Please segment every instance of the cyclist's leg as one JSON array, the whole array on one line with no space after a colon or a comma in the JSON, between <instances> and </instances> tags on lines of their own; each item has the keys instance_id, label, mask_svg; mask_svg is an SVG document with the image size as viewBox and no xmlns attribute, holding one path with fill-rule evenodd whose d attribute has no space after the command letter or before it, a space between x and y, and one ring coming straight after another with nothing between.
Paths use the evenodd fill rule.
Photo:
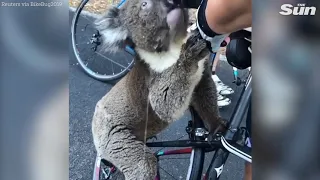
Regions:
<instances>
[{"instance_id":1,"label":"cyclist's leg","mask_svg":"<svg viewBox=\"0 0 320 180\"><path fill-rule=\"evenodd\" d=\"M216 85L218 93L221 95L229 95L234 93L234 91L230 87L223 83L215 72L216 72L216 68L218 64L218 63L221 59L220 58L222 54L223 50L226 47L221 47L219 51L218 51L213 59L212 66L212 77ZM227 45L230 40L229 38L226 38L225 42ZM231 104L231 101L230 102Z\"/></svg>"},{"instance_id":2,"label":"cyclist's leg","mask_svg":"<svg viewBox=\"0 0 320 180\"><path fill-rule=\"evenodd\" d=\"M212 71L213 76L214 75L216 70L217 65L218 65L219 60L218 56L219 58L220 52L219 50L216 54L212 54L212 58L210 58L212 62L211 63L212 69L211 67Z\"/></svg>"},{"instance_id":3,"label":"cyclist's leg","mask_svg":"<svg viewBox=\"0 0 320 180\"><path fill-rule=\"evenodd\" d=\"M252 167L251 163L247 162L245 164L245 173L244 171L245 175L244 180L252 180Z\"/></svg>"},{"instance_id":4,"label":"cyclist's leg","mask_svg":"<svg viewBox=\"0 0 320 180\"><path fill-rule=\"evenodd\" d=\"M246 141L246 145L251 148L252 148L251 145L252 147L251 141L252 143L251 139L252 135L251 124L252 115L251 114L251 102L250 102L247 116L246 125L248 132L248 136ZM251 163L247 162L246 161L245 165L244 180L251 180L252 178L252 168Z\"/></svg>"},{"instance_id":5,"label":"cyclist's leg","mask_svg":"<svg viewBox=\"0 0 320 180\"><path fill-rule=\"evenodd\" d=\"M215 71L218 64L220 55L220 51L219 51L215 54L211 54L210 58L210 62L212 74L212 78L214 81L216 85L217 91L217 96L218 106L221 107L226 106L230 104L231 104L231 100L223 95L226 95L231 93L226 93L224 92L229 92L233 91L231 88L223 84L221 80L220 80L218 76L217 76ZM221 82L223 85L224 86L220 86ZM220 83L220 84L217 82L215 81L219 81ZM218 93L221 92L223 93Z\"/></svg>"}]
</instances>

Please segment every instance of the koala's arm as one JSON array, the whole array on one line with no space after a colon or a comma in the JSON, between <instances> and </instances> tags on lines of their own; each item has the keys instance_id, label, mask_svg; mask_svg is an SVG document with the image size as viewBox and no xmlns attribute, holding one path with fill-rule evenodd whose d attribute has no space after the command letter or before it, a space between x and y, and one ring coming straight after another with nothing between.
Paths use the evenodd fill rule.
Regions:
<instances>
[{"instance_id":1,"label":"koala's arm","mask_svg":"<svg viewBox=\"0 0 320 180\"><path fill-rule=\"evenodd\" d=\"M160 118L164 120L169 121L176 118L182 114L178 110L182 109L191 99L192 83L190 77L190 72L185 71L176 66L176 67L170 69L163 73L155 75L153 79L149 88L149 97L148 97L150 104L154 111Z\"/></svg>"},{"instance_id":2,"label":"koala's arm","mask_svg":"<svg viewBox=\"0 0 320 180\"><path fill-rule=\"evenodd\" d=\"M149 88L149 95L148 99L155 113L162 119L168 121L179 118L189 106L194 89L200 80L202 75L204 62L204 58L208 55L209 52L206 46L206 42L194 35L183 45L181 53L178 62L171 67L160 73L152 73L151 77L152 79Z\"/></svg>"},{"instance_id":3,"label":"koala's arm","mask_svg":"<svg viewBox=\"0 0 320 180\"><path fill-rule=\"evenodd\" d=\"M218 131L223 132L225 131L228 123L219 116L219 111L217 103L217 92L215 84L212 79L211 76L211 71L209 65L206 65L206 67L203 76L201 80L195 89L194 92L191 103L191 105L196 111L200 117L203 121L205 126L208 130L208 131L212 133Z\"/></svg>"}]
</instances>

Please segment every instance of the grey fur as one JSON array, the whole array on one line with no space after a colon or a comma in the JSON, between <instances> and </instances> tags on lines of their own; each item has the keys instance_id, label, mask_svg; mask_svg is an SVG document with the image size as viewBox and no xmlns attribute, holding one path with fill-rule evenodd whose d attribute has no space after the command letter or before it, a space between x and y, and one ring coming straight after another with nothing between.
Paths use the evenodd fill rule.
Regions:
<instances>
[{"instance_id":1,"label":"grey fur","mask_svg":"<svg viewBox=\"0 0 320 180\"><path fill-rule=\"evenodd\" d=\"M122 26L122 23L119 17L120 10L119 9L115 7L111 7L107 12L107 13L100 18L95 21L96 28L100 30L100 32L103 36L104 40L103 46L102 50L103 49L110 52L115 52L119 50L124 43L128 36L128 32L126 28Z\"/></svg>"},{"instance_id":2,"label":"grey fur","mask_svg":"<svg viewBox=\"0 0 320 180\"><path fill-rule=\"evenodd\" d=\"M216 97L216 90L208 63L203 63L203 71L200 67L203 60L209 53L206 47L206 42L200 39L198 34L193 34L186 43L182 45L180 56L175 64L161 72L156 72L152 70L138 54L135 58L135 67L123 78L97 103L93 117L92 128L94 143L98 153L105 159L111 162L124 173L126 180L154 180L157 168L157 162L155 157L150 149L145 144L146 137L150 137L158 133L164 129L172 122L178 119L182 112L186 110L188 105L192 105L203 119L207 128L212 132L222 123L218 113L218 109ZM150 52L162 52L167 51L170 44L186 36L186 31L187 21L183 22L175 30L169 30L164 23L167 11L163 11L163 4L164 0L144 0L153 3L153 13L149 14L150 17L146 17L145 13L138 7L142 0L130 0L119 12L113 11L110 16L106 16L107 21L99 20L108 24L100 23L99 27L105 30L112 29L118 29L129 32L127 38L131 38L137 47ZM119 46L114 42L107 42L110 46ZM122 23L110 25L109 21L121 22Z\"/></svg>"}]
</instances>

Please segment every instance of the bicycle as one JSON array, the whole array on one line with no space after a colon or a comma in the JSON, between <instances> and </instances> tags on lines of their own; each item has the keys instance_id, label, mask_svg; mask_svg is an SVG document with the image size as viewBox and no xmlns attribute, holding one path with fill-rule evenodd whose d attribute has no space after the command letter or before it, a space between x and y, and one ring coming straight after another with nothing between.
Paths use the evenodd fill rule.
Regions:
<instances>
[{"instance_id":1,"label":"bicycle","mask_svg":"<svg viewBox=\"0 0 320 180\"><path fill-rule=\"evenodd\" d=\"M223 167L227 160L229 153L231 153L247 161L251 162L251 149L245 146L238 144L237 141L243 139L244 128L240 128L240 125L248 108L248 105L251 99L251 91L252 93L251 81L252 77L250 71L249 75L245 81L241 80L235 73L234 79L238 85L245 83L241 92L240 98L232 115L228 130L225 134L217 134L210 138L208 132L204 127L201 119L193 109L191 106L190 109L192 115L192 119L188 124L186 131L190 138L187 140L163 141L146 143L148 147L185 147L181 149L163 151L161 150L154 153L158 160L160 157L165 156L187 154L191 154L189 167L187 177L188 180L197 180L201 179L206 180L212 179L213 180L218 180L223 170ZM93 180L112 180L113 178L112 174L117 172L116 168L110 163L97 156L95 164L95 169L94 171ZM202 175L204 158L205 153L215 151L214 155L209 166L204 175ZM155 179L160 180L159 170L157 176ZM101 164L107 166L103 169L101 169Z\"/></svg>"},{"instance_id":2,"label":"bicycle","mask_svg":"<svg viewBox=\"0 0 320 180\"><path fill-rule=\"evenodd\" d=\"M131 47L127 46L123 52L119 52L115 54L103 54L100 48L102 43L102 38L100 33L86 21L93 22L96 17L97 16L84 11L85 6L90 0L83 0L77 8L74 15L71 26L71 30L72 44L74 54L79 64L86 74L95 79L102 81L109 81L116 80L122 77L130 71L134 64L134 58L135 52ZM91 51L84 53L88 56L88 54L92 54L90 57L81 56L80 53L85 50L89 50ZM80 21L80 17L83 17L83 21L85 21L85 25L79 25ZM117 7L121 7L121 5L127 0L122 0ZM102 61L104 59L108 60L110 63L106 66L106 61ZM99 61L97 66L93 63ZM92 46L89 48L86 46L88 45ZM95 54L96 58L92 58ZM111 72L111 74L107 74L107 72ZM83 44L86 47L82 47ZM80 27L80 30L77 28ZM78 39L78 35L80 36ZM83 12L83 14L80 13Z\"/></svg>"},{"instance_id":3,"label":"bicycle","mask_svg":"<svg viewBox=\"0 0 320 180\"><path fill-rule=\"evenodd\" d=\"M184 140L149 142L146 143L149 148L159 147L163 148L168 147L178 147L182 149L168 150L158 150L154 153L158 160L158 162L162 156L182 155L186 154L190 155L190 160L187 175L187 180L212 179L218 179L223 171L223 167L226 162L229 155L231 153L247 161L251 162L251 149L244 147L236 142L240 140L244 133L244 129L239 127L247 110L249 102L251 98L251 72L245 81L241 80L238 76L237 70L234 68L234 78L235 82L238 86L245 84L241 92L240 98L232 115L228 130L225 134L216 134L212 137L206 129L205 129L201 119L193 109L192 107L189 108L192 116L192 120L188 122L186 129L185 129L190 139ZM76 25L81 12L85 5L90 0L83 0L77 9L72 22L72 38L73 48L78 61L87 74L96 79L104 81L114 80L126 74L134 64L133 60L126 68L121 69L120 73L109 75L101 75L91 70L83 61L79 55L76 42ZM101 158L97 154L93 176L93 180L108 180L117 179L122 176L118 169L109 162ZM100 36L99 32L96 31L90 36L89 43L92 44L91 50L96 51L101 43L99 39ZM213 157L208 167L202 176L205 153L209 152L214 152ZM127 46L125 50L130 56L134 56L135 53L133 49ZM155 180L161 180L159 168ZM122 0L118 6L119 7L127 0Z\"/></svg>"},{"instance_id":4,"label":"bicycle","mask_svg":"<svg viewBox=\"0 0 320 180\"><path fill-rule=\"evenodd\" d=\"M251 148L244 146L246 128L239 127L248 109L248 106L251 99L252 88L251 83L252 77L250 68L248 77L243 81L238 75L238 71L234 67L234 82L237 86L244 85L241 91L239 101L238 101L230 119L227 132L224 135L219 133L212 136L205 128L201 119L191 106L190 109L192 120L188 122L186 129L185 129L190 139L184 140L166 141L148 142L146 143L149 148L159 147L163 148L168 147L178 147L181 149L167 150L157 150L154 154L159 161L161 157L168 156L190 154L190 160L187 175L187 180L217 180L219 179L229 155L231 153L249 162L252 162L251 152ZM119 179L119 170L109 162L102 159L97 154L93 177L94 180L108 180ZM215 152L210 163L204 174L202 174L204 165L205 154L211 152ZM155 180L161 180L160 166L158 166L158 172Z\"/></svg>"}]
</instances>

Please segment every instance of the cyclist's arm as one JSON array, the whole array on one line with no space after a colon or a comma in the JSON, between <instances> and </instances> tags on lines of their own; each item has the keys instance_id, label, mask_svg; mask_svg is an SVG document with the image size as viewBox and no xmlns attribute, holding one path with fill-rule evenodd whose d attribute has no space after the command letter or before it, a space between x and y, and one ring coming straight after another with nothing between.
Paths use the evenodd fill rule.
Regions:
<instances>
[{"instance_id":1,"label":"cyclist's arm","mask_svg":"<svg viewBox=\"0 0 320 180\"><path fill-rule=\"evenodd\" d=\"M252 20L251 0L208 0L206 9L205 10L205 14L207 22L211 30L212 30L216 33L221 34L225 34L234 32L251 26Z\"/></svg>"},{"instance_id":2,"label":"cyclist's arm","mask_svg":"<svg viewBox=\"0 0 320 180\"><path fill-rule=\"evenodd\" d=\"M251 26L252 19L251 0L203 0L207 2L206 8L200 8L205 10L205 15L207 23L211 30L218 34L225 34L234 32ZM201 5L202 0L182 0L185 7L188 8L197 8Z\"/></svg>"},{"instance_id":3,"label":"cyclist's arm","mask_svg":"<svg viewBox=\"0 0 320 180\"><path fill-rule=\"evenodd\" d=\"M200 3L197 14L197 26L199 30L202 37L210 43L209 49L213 52L217 52L221 44L226 37L231 33L251 26L252 16L251 4L251 0L202 0ZM198 4L200 0L182 0L183 4L185 4L187 8L193 8L197 2Z\"/></svg>"}]
</instances>

